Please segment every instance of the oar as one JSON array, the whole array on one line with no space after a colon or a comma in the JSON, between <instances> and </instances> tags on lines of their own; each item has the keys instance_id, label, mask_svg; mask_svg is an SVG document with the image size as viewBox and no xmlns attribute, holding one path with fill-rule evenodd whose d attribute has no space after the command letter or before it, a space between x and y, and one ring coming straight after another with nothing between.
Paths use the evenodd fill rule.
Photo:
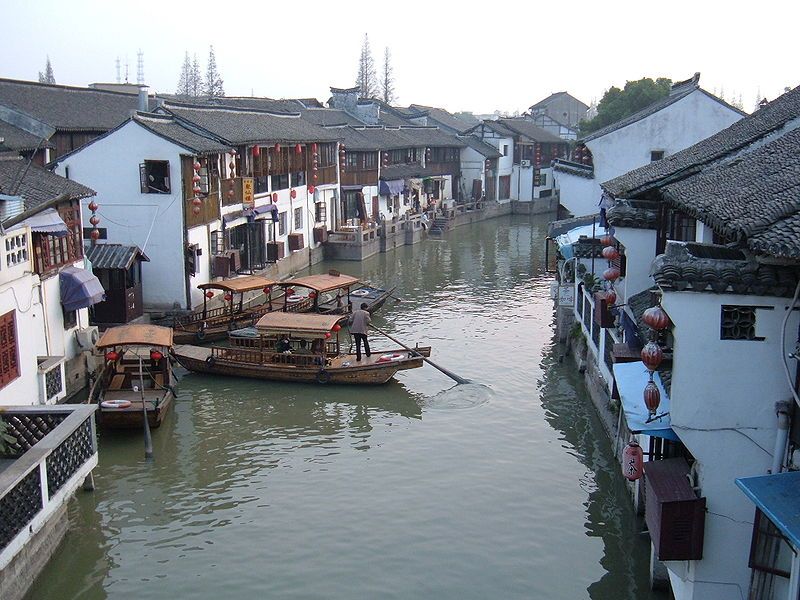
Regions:
<instances>
[{"instance_id":1,"label":"oar","mask_svg":"<svg viewBox=\"0 0 800 600\"><path fill-rule=\"evenodd\" d=\"M389 339L402 347L408 351L419 356L426 362L441 372L455 381L459 384L463 384L472 383L472 381L461 377L435 363L412 348L407 346L384 331L374 325L370 325L371 328L377 331Z\"/></svg>"}]
</instances>

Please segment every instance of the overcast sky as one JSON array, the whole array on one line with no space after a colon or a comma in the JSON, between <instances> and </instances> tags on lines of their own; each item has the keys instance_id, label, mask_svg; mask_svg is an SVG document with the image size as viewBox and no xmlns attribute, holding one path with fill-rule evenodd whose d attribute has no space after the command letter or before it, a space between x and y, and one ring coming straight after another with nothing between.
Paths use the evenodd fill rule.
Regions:
<instances>
[{"instance_id":1,"label":"overcast sky","mask_svg":"<svg viewBox=\"0 0 800 600\"><path fill-rule=\"evenodd\" d=\"M415 103L479 112L523 110L552 92L565 90L587 103L600 98L606 88L646 76L685 79L700 70L702 87L734 100L742 99L745 110L752 111L758 92L771 99L800 83L797 61L796 30L800 7L796 2L638 1L507 2L503 0L487 2L366 2L298 0L285 1L185 2L58 0L18 1L0 0L4 21L0 70L1 77L36 80L50 55L57 83L82 86L97 81L113 82L116 78L115 58L129 62L129 81L136 82L137 50L144 51L145 82L158 92L174 93L185 51L197 54L204 74L210 43L214 48L226 95L329 98L329 87L353 86L363 34L368 33L377 67L382 61L384 47L390 47L399 104Z\"/></svg>"}]
</instances>

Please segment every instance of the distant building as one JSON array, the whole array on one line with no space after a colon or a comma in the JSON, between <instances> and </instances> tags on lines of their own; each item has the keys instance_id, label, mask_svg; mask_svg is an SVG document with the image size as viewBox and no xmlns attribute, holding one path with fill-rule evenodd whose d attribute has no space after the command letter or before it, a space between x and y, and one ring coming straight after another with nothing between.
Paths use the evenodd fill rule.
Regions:
<instances>
[{"instance_id":1,"label":"distant building","mask_svg":"<svg viewBox=\"0 0 800 600\"><path fill-rule=\"evenodd\" d=\"M580 121L585 118L589 106L565 91L554 93L529 107L529 113L531 117L546 117L558 123L571 129L576 130Z\"/></svg>"}]
</instances>

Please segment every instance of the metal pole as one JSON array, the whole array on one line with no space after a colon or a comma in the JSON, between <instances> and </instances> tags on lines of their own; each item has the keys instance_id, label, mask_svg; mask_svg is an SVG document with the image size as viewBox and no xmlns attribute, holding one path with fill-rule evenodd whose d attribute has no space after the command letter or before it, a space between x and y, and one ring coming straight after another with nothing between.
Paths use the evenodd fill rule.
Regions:
<instances>
[{"instance_id":1,"label":"metal pole","mask_svg":"<svg viewBox=\"0 0 800 600\"><path fill-rule=\"evenodd\" d=\"M153 459L153 450L152 441L144 395L143 364L142 357L138 355L140 370L140 392L142 404L144 431L145 455L145 459Z\"/></svg>"}]
</instances>

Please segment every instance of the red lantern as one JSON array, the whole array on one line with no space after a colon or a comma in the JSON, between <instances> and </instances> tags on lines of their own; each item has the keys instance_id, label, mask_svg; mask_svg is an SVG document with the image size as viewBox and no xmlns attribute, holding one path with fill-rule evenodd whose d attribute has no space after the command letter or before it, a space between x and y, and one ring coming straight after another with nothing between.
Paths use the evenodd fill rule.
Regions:
<instances>
[{"instance_id":1,"label":"red lantern","mask_svg":"<svg viewBox=\"0 0 800 600\"><path fill-rule=\"evenodd\" d=\"M317 153L318 149L318 147L317 143L313 143L312 146L312 151L313 153Z\"/></svg>"},{"instance_id":2,"label":"red lantern","mask_svg":"<svg viewBox=\"0 0 800 600\"><path fill-rule=\"evenodd\" d=\"M643 392L644 403L651 415L655 415L660 404L660 392L655 382L651 379L646 385Z\"/></svg>"},{"instance_id":3,"label":"red lantern","mask_svg":"<svg viewBox=\"0 0 800 600\"><path fill-rule=\"evenodd\" d=\"M291 189L290 192L290 197L293 199L295 199L297 194L295 189Z\"/></svg>"},{"instance_id":4,"label":"red lantern","mask_svg":"<svg viewBox=\"0 0 800 600\"><path fill-rule=\"evenodd\" d=\"M649 326L655 330L662 330L668 327L669 323L669 317L660 306L655 306L647 309L643 314L643 321Z\"/></svg>"},{"instance_id":5,"label":"red lantern","mask_svg":"<svg viewBox=\"0 0 800 600\"><path fill-rule=\"evenodd\" d=\"M324 339L328 339L332 337L332 334L330 332L326 332L324 337L326 338Z\"/></svg>"},{"instance_id":6,"label":"red lantern","mask_svg":"<svg viewBox=\"0 0 800 600\"><path fill-rule=\"evenodd\" d=\"M257 146L257 145L253 147L252 152L253 157L259 157L260 155L260 146Z\"/></svg>"},{"instance_id":7,"label":"red lantern","mask_svg":"<svg viewBox=\"0 0 800 600\"><path fill-rule=\"evenodd\" d=\"M615 291L612 289L606 292L605 293L605 299L608 305L614 305L617 299L617 295Z\"/></svg>"},{"instance_id":8,"label":"red lantern","mask_svg":"<svg viewBox=\"0 0 800 600\"><path fill-rule=\"evenodd\" d=\"M310 194L314 194L315 190L315 186L313 185L309 185L308 187L308 191Z\"/></svg>"},{"instance_id":9,"label":"red lantern","mask_svg":"<svg viewBox=\"0 0 800 600\"><path fill-rule=\"evenodd\" d=\"M274 204L278 202L278 196L277 192L273 192L272 197L272 203Z\"/></svg>"},{"instance_id":10,"label":"red lantern","mask_svg":"<svg viewBox=\"0 0 800 600\"><path fill-rule=\"evenodd\" d=\"M93 212L97 211L98 207L98 205L93 199L88 205L89 210Z\"/></svg>"},{"instance_id":11,"label":"red lantern","mask_svg":"<svg viewBox=\"0 0 800 600\"><path fill-rule=\"evenodd\" d=\"M99 222L100 221L99 218L93 215L92 215L89 220L90 223L94 226L96 226Z\"/></svg>"},{"instance_id":12,"label":"red lantern","mask_svg":"<svg viewBox=\"0 0 800 600\"><path fill-rule=\"evenodd\" d=\"M193 198L192 202L194 206L199 208L202 204L202 200L196 197L194 198Z\"/></svg>"},{"instance_id":13,"label":"red lantern","mask_svg":"<svg viewBox=\"0 0 800 600\"><path fill-rule=\"evenodd\" d=\"M332 328L333 331L336 332L340 331L342 326L337 323Z\"/></svg>"},{"instance_id":14,"label":"red lantern","mask_svg":"<svg viewBox=\"0 0 800 600\"><path fill-rule=\"evenodd\" d=\"M603 272L603 278L608 281L614 281L619 278L620 274L620 270L615 267L610 267Z\"/></svg>"},{"instance_id":15,"label":"red lantern","mask_svg":"<svg viewBox=\"0 0 800 600\"><path fill-rule=\"evenodd\" d=\"M642 477L643 471L643 453L642 449L636 441L631 440L626 446L623 452L622 463L622 472L624 477L630 481L635 481Z\"/></svg>"},{"instance_id":16,"label":"red lantern","mask_svg":"<svg viewBox=\"0 0 800 600\"><path fill-rule=\"evenodd\" d=\"M295 150L296 154L301 154L302 152L302 146L298 143L297 145L296 143Z\"/></svg>"},{"instance_id":17,"label":"red lantern","mask_svg":"<svg viewBox=\"0 0 800 600\"><path fill-rule=\"evenodd\" d=\"M278 143L277 142L274 146L275 153L276 152L280 152L281 148L280 144Z\"/></svg>"},{"instance_id":18,"label":"red lantern","mask_svg":"<svg viewBox=\"0 0 800 600\"><path fill-rule=\"evenodd\" d=\"M214 294L211 290L205 292L205 294L206 298L210 299L213 298Z\"/></svg>"},{"instance_id":19,"label":"red lantern","mask_svg":"<svg viewBox=\"0 0 800 600\"><path fill-rule=\"evenodd\" d=\"M228 293L227 292L224 296L224 300L227 301L231 301L233 297L232 294Z\"/></svg>"},{"instance_id":20,"label":"red lantern","mask_svg":"<svg viewBox=\"0 0 800 600\"><path fill-rule=\"evenodd\" d=\"M268 297L271 293L272 289L270 286L265 286L263 289L264 294L268 295Z\"/></svg>"},{"instance_id":21,"label":"red lantern","mask_svg":"<svg viewBox=\"0 0 800 600\"><path fill-rule=\"evenodd\" d=\"M317 182L318 176L316 172L314 172L312 176L313 181ZM341 170L344 171L344 169Z\"/></svg>"},{"instance_id":22,"label":"red lantern","mask_svg":"<svg viewBox=\"0 0 800 600\"><path fill-rule=\"evenodd\" d=\"M105 359L110 362L114 362L115 361L119 358L119 354L115 351L112 350L105 353Z\"/></svg>"},{"instance_id":23,"label":"red lantern","mask_svg":"<svg viewBox=\"0 0 800 600\"><path fill-rule=\"evenodd\" d=\"M287 296L290 296L295 294L295 289L293 288L287 288L285 293L286 293Z\"/></svg>"},{"instance_id":24,"label":"red lantern","mask_svg":"<svg viewBox=\"0 0 800 600\"><path fill-rule=\"evenodd\" d=\"M193 168L195 171L199 171L201 168L201 164L197 161L196 160L193 164Z\"/></svg>"},{"instance_id":25,"label":"red lantern","mask_svg":"<svg viewBox=\"0 0 800 600\"><path fill-rule=\"evenodd\" d=\"M602 251L602 256L608 260L613 261L619 258L620 254L615 246L605 246Z\"/></svg>"},{"instance_id":26,"label":"red lantern","mask_svg":"<svg viewBox=\"0 0 800 600\"><path fill-rule=\"evenodd\" d=\"M308 296L309 298L313 300L314 299L317 297L317 293L315 291L311 291Z\"/></svg>"},{"instance_id":27,"label":"red lantern","mask_svg":"<svg viewBox=\"0 0 800 600\"><path fill-rule=\"evenodd\" d=\"M99 230L95 228L91 231L90 236L92 240L96 241L100 238L100 234Z\"/></svg>"},{"instance_id":28,"label":"red lantern","mask_svg":"<svg viewBox=\"0 0 800 600\"><path fill-rule=\"evenodd\" d=\"M163 358L163 354L159 351L154 349L151 349L150 354L150 359L153 361L159 361Z\"/></svg>"},{"instance_id":29,"label":"red lantern","mask_svg":"<svg viewBox=\"0 0 800 600\"><path fill-rule=\"evenodd\" d=\"M231 190L228 190L228 194L229 198L234 198L235 196L235 192L233 189L229 189Z\"/></svg>"},{"instance_id":30,"label":"red lantern","mask_svg":"<svg viewBox=\"0 0 800 600\"><path fill-rule=\"evenodd\" d=\"M600 240L603 247L615 245L614 244L614 240L613 236L607 234L603 236L602 236Z\"/></svg>"},{"instance_id":31,"label":"red lantern","mask_svg":"<svg viewBox=\"0 0 800 600\"><path fill-rule=\"evenodd\" d=\"M201 180L201 176L200 178L199 174L195 174L193 177L192 181L196 184L200 182Z\"/></svg>"},{"instance_id":32,"label":"red lantern","mask_svg":"<svg viewBox=\"0 0 800 600\"><path fill-rule=\"evenodd\" d=\"M641 357L642 361L648 370L652 372L656 370L663 360L663 352L659 345L656 342L650 341L644 347L641 352Z\"/></svg>"},{"instance_id":33,"label":"red lantern","mask_svg":"<svg viewBox=\"0 0 800 600\"><path fill-rule=\"evenodd\" d=\"M200 206L193 206L192 209L193 214L195 215L199 215L201 211L201 210Z\"/></svg>"}]
</instances>

